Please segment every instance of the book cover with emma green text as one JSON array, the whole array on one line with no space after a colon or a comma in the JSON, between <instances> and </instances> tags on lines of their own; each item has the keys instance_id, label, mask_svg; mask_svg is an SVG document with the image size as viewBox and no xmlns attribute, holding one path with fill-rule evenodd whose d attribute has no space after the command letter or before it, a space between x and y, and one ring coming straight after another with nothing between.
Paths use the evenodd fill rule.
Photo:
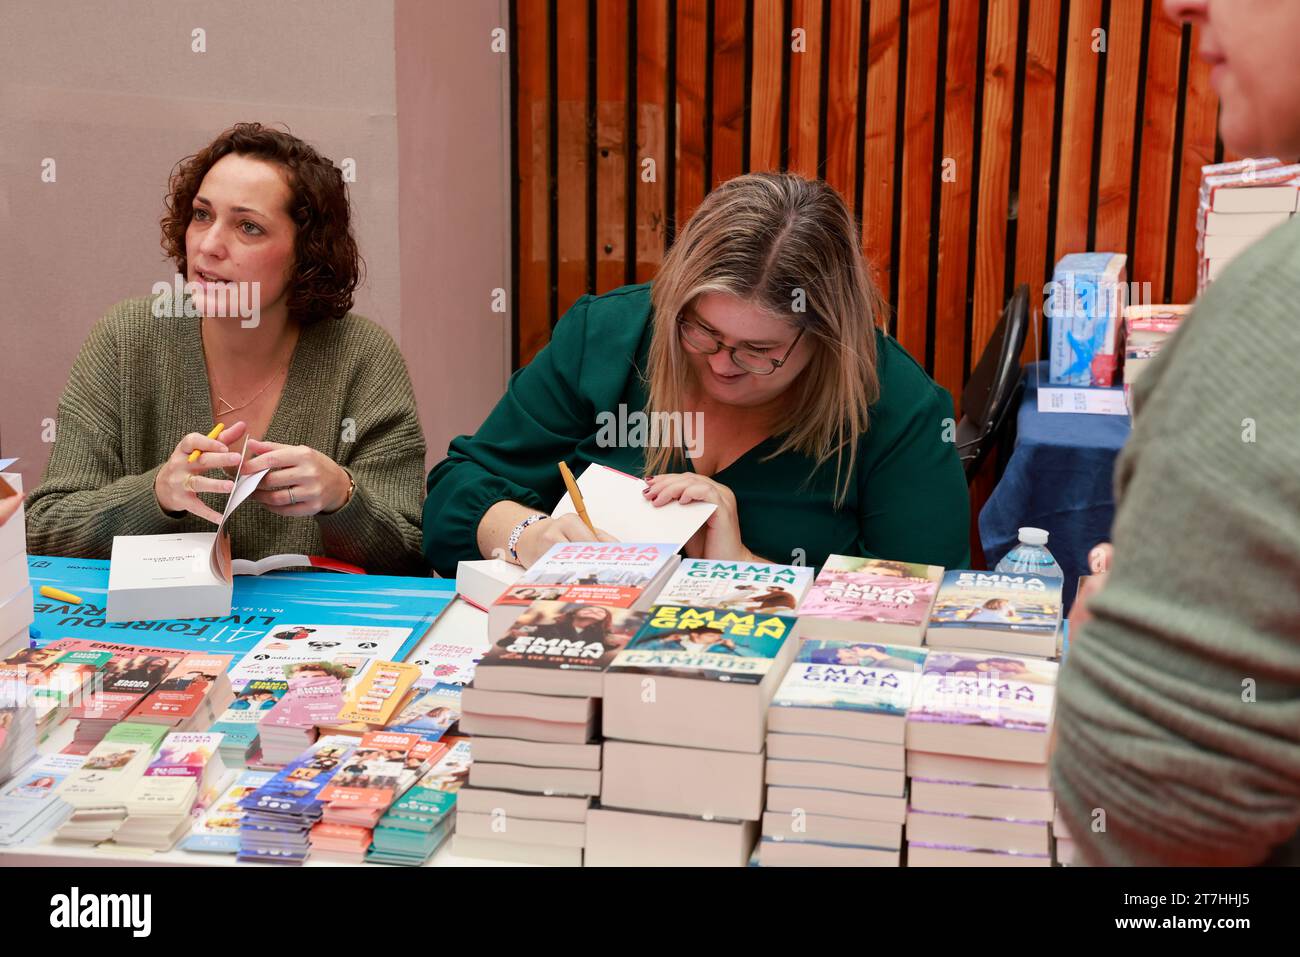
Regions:
<instances>
[{"instance_id":1,"label":"book cover with emma green text","mask_svg":"<svg viewBox=\"0 0 1300 957\"><path fill-rule=\"evenodd\" d=\"M929 629L974 629L1055 634L1061 615L1061 583L1057 580L1025 574L953 570L945 573L929 624Z\"/></svg>"},{"instance_id":2,"label":"book cover with emma green text","mask_svg":"<svg viewBox=\"0 0 1300 957\"><path fill-rule=\"evenodd\" d=\"M978 725L1015 730L1046 732L1051 722L1059 664L1039 659L1006 655L932 652L928 658L907 720L958 725Z\"/></svg>"},{"instance_id":3,"label":"book cover with emma green text","mask_svg":"<svg viewBox=\"0 0 1300 957\"><path fill-rule=\"evenodd\" d=\"M833 709L900 716L905 715L918 686L927 653L924 649L842 640L805 639L800 645L795 658L772 701L773 707Z\"/></svg>"},{"instance_id":4,"label":"book cover with emma green text","mask_svg":"<svg viewBox=\"0 0 1300 957\"><path fill-rule=\"evenodd\" d=\"M752 562L739 562L685 558L654 600L656 604L722 608L773 614L793 614L812 582L814 571L811 567Z\"/></svg>"},{"instance_id":5,"label":"book cover with emma green text","mask_svg":"<svg viewBox=\"0 0 1300 957\"><path fill-rule=\"evenodd\" d=\"M598 543L564 543L556 543L496 600L498 605L526 606L538 600L593 603L616 608L632 608L646 589L676 557L677 547L668 544Z\"/></svg>"},{"instance_id":6,"label":"book cover with emma green text","mask_svg":"<svg viewBox=\"0 0 1300 957\"><path fill-rule=\"evenodd\" d=\"M943 569L937 566L850 556L830 555L797 612L800 618L828 618L911 626L920 626L929 614Z\"/></svg>"},{"instance_id":7,"label":"book cover with emma green text","mask_svg":"<svg viewBox=\"0 0 1300 957\"><path fill-rule=\"evenodd\" d=\"M712 608L660 605L652 608L645 624L624 650L617 654L609 669L611 673L641 673L756 685L761 682L791 634L796 620L786 616Z\"/></svg>"}]
</instances>

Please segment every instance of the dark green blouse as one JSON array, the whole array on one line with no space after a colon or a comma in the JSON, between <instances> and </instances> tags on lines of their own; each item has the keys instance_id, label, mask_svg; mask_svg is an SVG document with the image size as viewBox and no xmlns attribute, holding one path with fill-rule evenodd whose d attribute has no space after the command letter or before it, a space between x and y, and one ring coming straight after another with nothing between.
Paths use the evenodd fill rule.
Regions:
<instances>
[{"instance_id":1,"label":"dark green blouse","mask_svg":"<svg viewBox=\"0 0 1300 957\"><path fill-rule=\"evenodd\" d=\"M807 456L790 452L765 460L780 444L779 437L770 437L712 477L735 494L744 544L769 561L820 566L829 554L861 555L963 568L969 566L969 501L963 470L945 421L953 416L952 398L928 376L895 340L877 331L877 365L882 395L872 409L844 506L835 508L835 459L819 467ZM643 378L651 336L649 283L580 298L554 328L551 341L529 365L513 374L505 394L475 435L455 438L446 458L429 473L423 527L425 555L438 573L452 577L460 560L481 558L475 541L484 512L500 500L511 500L548 512L565 492L556 463L564 459L577 475L593 461L638 476L644 472L644 448L607 447L598 414L643 411L648 396Z\"/></svg>"}]
</instances>

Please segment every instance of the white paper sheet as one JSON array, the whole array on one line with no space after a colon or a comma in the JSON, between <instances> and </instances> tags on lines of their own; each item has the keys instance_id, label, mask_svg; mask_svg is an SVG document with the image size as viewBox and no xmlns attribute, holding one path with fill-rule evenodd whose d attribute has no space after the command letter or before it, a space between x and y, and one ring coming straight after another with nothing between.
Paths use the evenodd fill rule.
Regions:
<instances>
[{"instance_id":1,"label":"white paper sheet","mask_svg":"<svg viewBox=\"0 0 1300 957\"><path fill-rule=\"evenodd\" d=\"M708 519L717 508L712 503L694 502L685 505L675 502L656 507L649 502L642 493L646 483L643 479L597 464L592 464L576 479L590 519L595 527L624 542L671 543L681 548ZM577 512L567 491L551 514L553 518Z\"/></svg>"}]
</instances>

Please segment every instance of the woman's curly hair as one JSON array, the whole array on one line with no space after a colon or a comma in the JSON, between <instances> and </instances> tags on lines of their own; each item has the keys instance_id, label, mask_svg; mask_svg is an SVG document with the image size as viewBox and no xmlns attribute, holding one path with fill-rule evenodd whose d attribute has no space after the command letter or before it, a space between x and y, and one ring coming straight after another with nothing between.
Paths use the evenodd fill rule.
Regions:
<instances>
[{"instance_id":1,"label":"woman's curly hair","mask_svg":"<svg viewBox=\"0 0 1300 957\"><path fill-rule=\"evenodd\" d=\"M288 287L288 313L302 323L342 317L353 305L353 293L362 279L364 266L352 231L349 201L341 170L305 142L287 132L254 123L236 123L199 152L180 161L171 173L165 213L161 220L163 250L184 277L188 275L185 236L193 214L193 201L207 172L224 156L235 154L275 163L284 170L292 195L288 212L297 227L294 246L294 266Z\"/></svg>"}]
</instances>

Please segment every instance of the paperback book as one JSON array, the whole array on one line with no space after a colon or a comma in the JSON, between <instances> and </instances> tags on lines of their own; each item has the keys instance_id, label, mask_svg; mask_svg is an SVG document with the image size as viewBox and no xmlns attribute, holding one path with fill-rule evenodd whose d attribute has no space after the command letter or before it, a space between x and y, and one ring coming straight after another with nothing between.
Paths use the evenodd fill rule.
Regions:
<instances>
[{"instance_id":1,"label":"paperback book","mask_svg":"<svg viewBox=\"0 0 1300 957\"><path fill-rule=\"evenodd\" d=\"M685 558L655 599L655 604L719 608L767 614L793 614L813 581L812 567L750 562L738 562Z\"/></svg>"},{"instance_id":2,"label":"paperback book","mask_svg":"<svg viewBox=\"0 0 1300 957\"><path fill-rule=\"evenodd\" d=\"M561 542L554 545L493 603L489 611L489 637L494 640L503 636L524 608L538 601L601 606L606 608L644 611L678 563L677 547L669 544L603 543L581 543Z\"/></svg>"},{"instance_id":3,"label":"paperback book","mask_svg":"<svg viewBox=\"0 0 1300 957\"><path fill-rule=\"evenodd\" d=\"M851 638L912 645L921 645L927 621L943 572L939 566L831 554L798 610L802 636L813 638Z\"/></svg>"}]
</instances>

